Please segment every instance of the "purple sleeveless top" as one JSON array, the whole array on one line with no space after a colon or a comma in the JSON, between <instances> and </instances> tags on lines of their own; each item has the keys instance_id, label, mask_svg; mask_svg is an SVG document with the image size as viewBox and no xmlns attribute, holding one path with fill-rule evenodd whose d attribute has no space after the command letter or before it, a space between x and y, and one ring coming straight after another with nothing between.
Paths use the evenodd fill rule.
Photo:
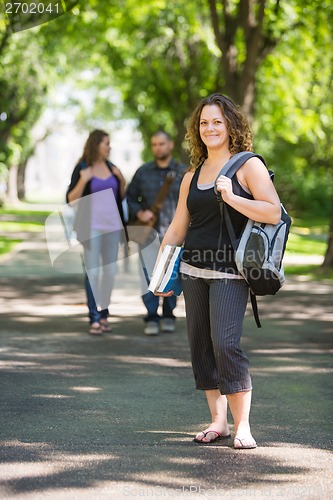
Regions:
<instances>
[{"instance_id":1,"label":"purple sleeveless top","mask_svg":"<svg viewBox=\"0 0 333 500\"><path fill-rule=\"evenodd\" d=\"M103 179L96 177L92 177L90 186L91 190L91 228L107 232L117 231L123 228L116 201L119 188L119 180L113 175L111 175L105 179Z\"/></svg>"}]
</instances>

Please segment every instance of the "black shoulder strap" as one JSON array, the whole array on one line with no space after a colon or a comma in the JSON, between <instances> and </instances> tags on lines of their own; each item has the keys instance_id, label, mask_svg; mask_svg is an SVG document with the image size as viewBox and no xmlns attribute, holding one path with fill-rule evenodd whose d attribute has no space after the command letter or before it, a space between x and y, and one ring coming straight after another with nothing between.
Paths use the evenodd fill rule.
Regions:
<instances>
[{"instance_id":1,"label":"black shoulder strap","mask_svg":"<svg viewBox=\"0 0 333 500\"><path fill-rule=\"evenodd\" d=\"M257 157L266 165L264 158L260 155L256 154L252 152L246 152L241 152L236 154L231 158L227 162L223 167L217 176L214 183L214 189L216 196L217 194L218 199L222 201L221 196L219 192L216 188L216 182L218 178L222 175L232 178L241 166L249 159L253 157Z\"/></svg>"},{"instance_id":2,"label":"black shoulder strap","mask_svg":"<svg viewBox=\"0 0 333 500\"><path fill-rule=\"evenodd\" d=\"M87 164L86 160L82 159L77 163L76 167L77 166L80 170L87 168L88 165Z\"/></svg>"},{"instance_id":3,"label":"black shoulder strap","mask_svg":"<svg viewBox=\"0 0 333 500\"><path fill-rule=\"evenodd\" d=\"M242 152L233 156L224 166L219 173L214 184L214 190L220 205L221 221L219 243L220 244L222 233L222 225L223 219L225 220L227 229L233 249L237 249L239 240L236 237L234 229L227 209L219 191L216 188L216 182L219 176L222 175L232 178L240 167L249 159L252 157L257 157L266 165L264 158L261 156L251 152ZM259 315L258 306L255 294L254 295L250 289L250 294L251 304L256 324L259 329L261 326Z\"/></svg>"},{"instance_id":4,"label":"black shoulder strap","mask_svg":"<svg viewBox=\"0 0 333 500\"><path fill-rule=\"evenodd\" d=\"M257 303L256 296L250 289L250 296L252 309L257 327L260 328L261 328L261 324L259 316L258 304Z\"/></svg>"},{"instance_id":5,"label":"black shoulder strap","mask_svg":"<svg viewBox=\"0 0 333 500\"><path fill-rule=\"evenodd\" d=\"M234 250L236 250L238 245L238 241L235 234L228 211L223 200L219 191L217 190L216 185L217 179L222 175L232 178L240 167L249 159L253 157L258 157L265 163L263 157L252 152L246 152L248 151L238 153L231 158L227 162L223 167L216 178L214 184L214 190L220 205L221 218L225 220L227 228L228 233ZM222 235L220 233L220 240ZM221 228L222 230L222 223Z\"/></svg>"}]
</instances>

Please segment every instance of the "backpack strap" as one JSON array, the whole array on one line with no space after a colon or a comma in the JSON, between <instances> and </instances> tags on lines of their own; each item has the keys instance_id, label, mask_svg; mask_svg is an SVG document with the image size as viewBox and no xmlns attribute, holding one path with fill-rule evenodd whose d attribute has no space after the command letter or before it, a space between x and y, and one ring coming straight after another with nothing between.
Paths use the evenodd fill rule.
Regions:
<instances>
[{"instance_id":1,"label":"backpack strap","mask_svg":"<svg viewBox=\"0 0 333 500\"><path fill-rule=\"evenodd\" d=\"M219 191L217 190L216 185L217 179L222 175L232 178L240 167L249 159L256 156L263 160L261 156L257 155L254 153L245 151L236 154L231 158L229 159L220 171L215 180L214 185L214 191L216 195L217 199L219 203L221 215L221 222L219 240L219 247L222 236L222 223L224 219L226 222L228 233L234 250L236 250L238 243L227 209Z\"/></svg>"},{"instance_id":2,"label":"backpack strap","mask_svg":"<svg viewBox=\"0 0 333 500\"><path fill-rule=\"evenodd\" d=\"M239 240L236 236L226 205L223 200L219 191L217 191L216 184L217 179L222 175L232 178L240 167L249 159L253 157L257 157L266 165L264 158L260 155L250 152L241 152L233 156L223 167L216 178L214 185L214 190L220 206L221 220L219 244L222 236L222 226L223 220L225 220L227 229L233 249L236 251ZM251 304L256 324L258 328L261 328L258 306L255 294L254 295L250 288L250 296Z\"/></svg>"},{"instance_id":3,"label":"backpack strap","mask_svg":"<svg viewBox=\"0 0 333 500\"><path fill-rule=\"evenodd\" d=\"M257 157L266 165L264 158L260 155L251 152L245 151L247 152L241 152L236 154L231 158L227 162L223 167L217 176L215 180L214 187L214 191L219 201L223 201L219 192L216 187L216 182L218 178L222 175L232 178L241 166L249 159L253 157Z\"/></svg>"},{"instance_id":4,"label":"backpack strap","mask_svg":"<svg viewBox=\"0 0 333 500\"><path fill-rule=\"evenodd\" d=\"M252 309L255 321L258 328L261 328L261 322L260 322L258 306L256 296L250 289L250 297Z\"/></svg>"},{"instance_id":5,"label":"backpack strap","mask_svg":"<svg viewBox=\"0 0 333 500\"><path fill-rule=\"evenodd\" d=\"M235 154L232 158L231 157L223 167L217 176L214 183L214 191L217 197L220 206L221 218L221 226L219 244L222 236L222 221L225 220L227 228L228 233L234 250L236 251L239 241L236 237L229 214L226 205L223 201L221 194L217 189L216 186L217 179L222 175L224 175L231 179L242 165L249 159L253 157L258 157L266 165L263 157L252 152L246 151Z\"/></svg>"}]
</instances>

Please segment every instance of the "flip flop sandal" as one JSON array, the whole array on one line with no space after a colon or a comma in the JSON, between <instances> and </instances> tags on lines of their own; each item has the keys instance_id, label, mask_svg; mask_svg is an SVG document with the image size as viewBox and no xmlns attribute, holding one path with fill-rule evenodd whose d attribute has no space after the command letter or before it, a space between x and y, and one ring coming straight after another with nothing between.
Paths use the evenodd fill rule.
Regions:
<instances>
[{"instance_id":1,"label":"flip flop sandal","mask_svg":"<svg viewBox=\"0 0 333 500\"><path fill-rule=\"evenodd\" d=\"M102 329L100 325L98 326L93 326L91 325L89 329L89 334L92 335L102 335Z\"/></svg>"},{"instance_id":2,"label":"flip flop sandal","mask_svg":"<svg viewBox=\"0 0 333 500\"><path fill-rule=\"evenodd\" d=\"M220 440L225 440L230 438L231 436L230 434L225 436L224 436L219 432L214 430L210 430L206 431L202 431L201 434L203 434L203 438L201 439L199 439L196 437L192 440L197 443L207 445ZM206 437L208 433L212 433L216 434L216 437L209 441L202 441L202 439Z\"/></svg>"},{"instance_id":3,"label":"flip flop sandal","mask_svg":"<svg viewBox=\"0 0 333 500\"><path fill-rule=\"evenodd\" d=\"M239 450L249 449L253 449L257 448L257 444L256 443L253 445L243 445L243 440L248 439L246 438L242 438L242 439L235 437L234 440L234 449ZM235 446L235 440L236 440L242 445L240 446Z\"/></svg>"},{"instance_id":4,"label":"flip flop sandal","mask_svg":"<svg viewBox=\"0 0 333 500\"><path fill-rule=\"evenodd\" d=\"M107 320L102 320L104 319L100 320L100 323L102 332L112 332L112 328L110 324L109 324Z\"/></svg>"}]
</instances>

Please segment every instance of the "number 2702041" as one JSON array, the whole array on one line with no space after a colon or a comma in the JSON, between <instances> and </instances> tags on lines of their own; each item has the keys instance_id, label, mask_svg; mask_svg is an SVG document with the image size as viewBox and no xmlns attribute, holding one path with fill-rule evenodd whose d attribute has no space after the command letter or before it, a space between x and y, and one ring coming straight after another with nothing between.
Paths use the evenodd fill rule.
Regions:
<instances>
[{"instance_id":1,"label":"number 2702041","mask_svg":"<svg viewBox=\"0 0 333 500\"><path fill-rule=\"evenodd\" d=\"M5 4L6 14L27 14L58 13L62 11L61 7L58 3L52 4L51 3L47 5L42 3L37 3L15 2Z\"/></svg>"}]
</instances>

